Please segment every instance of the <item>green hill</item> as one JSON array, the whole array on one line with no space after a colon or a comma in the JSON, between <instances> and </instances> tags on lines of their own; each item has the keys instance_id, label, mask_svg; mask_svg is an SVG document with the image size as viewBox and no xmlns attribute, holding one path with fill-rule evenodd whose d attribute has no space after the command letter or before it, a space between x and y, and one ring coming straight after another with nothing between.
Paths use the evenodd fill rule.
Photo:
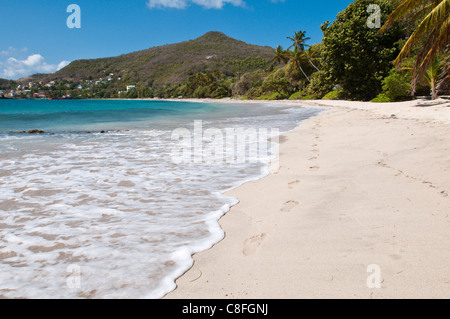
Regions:
<instances>
[{"instance_id":1,"label":"green hill","mask_svg":"<svg viewBox=\"0 0 450 319\"><path fill-rule=\"evenodd\" d=\"M34 82L95 80L114 74L115 79L120 77L122 83L135 84L157 87L180 84L188 80L190 76L206 71L219 71L228 76L233 76L267 67L273 54L273 48L253 45L231 38L220 32L210 32L196 39L184 42L156 47L115 57L75 61L54 74L37 74L19 81L24 82Z\"/></svg>"},{"instance_id":2,"label":"green hill","mask_svg":"<svg viewBox=\"0 0 450 319\"><path fill-rule=\"evenodd\" d=\"M4 79L0 78L0 90L8 90L15 89L17 85L15 81L11 80Z\"/></svg>"}]
</instances>

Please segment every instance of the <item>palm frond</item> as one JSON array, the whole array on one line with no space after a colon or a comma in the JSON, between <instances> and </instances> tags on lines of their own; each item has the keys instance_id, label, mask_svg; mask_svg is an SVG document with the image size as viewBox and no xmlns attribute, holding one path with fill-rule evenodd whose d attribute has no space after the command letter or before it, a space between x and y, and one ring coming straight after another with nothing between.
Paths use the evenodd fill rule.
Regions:
<instances>
[{"instance_id":1,"label":"palm frond","mask_svg":"<svg viewBox=\"0 0 450 319\"><path fill-rule=\"evenodd\" d=\"M403 48L394 63L396 65L400 64L400 62L410 54L412 48L419 43L422 38L427 34L431 36L436 33L438 33L438 37L443 36L442 41L445 41L448 37L450 17L448 14L450 4L450 0L443 0L424 18L416 29L405 44ZM413 0L408 0L404 2L415 1ZM425 50L428 47L424 47Z\"/></svg>"},{"instance_id":2,"label":"palm frond","mask_svg":"<svg viewBox=\"0 0 450 319\"><path fill-rule=\"evenodd\" d=\"M450 31L450 17L446 17L448 18L441 24L436 25L435 29L431 32L427 34L428 38L426 40L417 56L413 73L412 92L414 92L417 83L425 74L428 68L440 53L444 52L448 43L448 35ZM394 63L399 64L402 58L400 54Z\"/></svg>"},{"instance_id":3,"label":"palm frond","mask_svg":"<svg viewBox=\"0 0 450 319\"><path fill-rule=\"evenodd\" d=\"M386 22L379 32L383 33L389 28L397 21L404 18L409 15L413 13L413 14L421 11L426 7L430 5L436 6L440 0L405 0L391 13Z\"/></svg>"},{"instance_id":4,"label":"palm frond","mask_svg":"<svg viewBox=\"0 0 450 319\"><path fill-rule=\"evenodd\" d=\"M442 62L442 72L438 79L437 89L440 90L445 86L443 85L448 85L450 82L450 45L448 45Z\"/></svg>"}]
</instances>

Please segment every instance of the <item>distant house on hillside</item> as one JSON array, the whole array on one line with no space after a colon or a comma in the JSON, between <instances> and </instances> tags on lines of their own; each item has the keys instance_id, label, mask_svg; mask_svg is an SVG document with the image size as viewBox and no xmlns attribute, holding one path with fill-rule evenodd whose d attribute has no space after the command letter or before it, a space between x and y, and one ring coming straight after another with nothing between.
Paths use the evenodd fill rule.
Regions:
<instances>
[{"instance_id":1,"label":"distant house on hillside","mask_svg":"<svg viewBox=\"0 0 450 319\"><path fill-rule=\"evenodd\" d=\"M128 85L127 88L127 92L129 92L131 90L136 88L136 86L134 85Z\"/></svg>"}]
</instances>

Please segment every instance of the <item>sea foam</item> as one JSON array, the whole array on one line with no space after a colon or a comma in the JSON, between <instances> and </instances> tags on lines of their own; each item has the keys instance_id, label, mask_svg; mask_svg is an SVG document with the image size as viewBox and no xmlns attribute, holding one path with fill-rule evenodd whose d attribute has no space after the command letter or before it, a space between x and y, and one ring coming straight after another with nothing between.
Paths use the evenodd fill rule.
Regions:
<instances>
[{"instance_id":1,"label":"sea foam","mask_svg":"<svg viewBox=\"0 0 450 319\"><path fill-rule=\"evenodd\" d=\"M0 138L1 151L0 158L0 296L11 298L160 298L175 288L175 280L191 267L193 254L209 248L225 237L218 220L239 200L223 195L226 191L268 174L270 156L261 157L256 163L186 163L178 166L171 161L171 150L175 142L171 138L172 127L159 127L155 129L138 129L104 134L60 133L53 135L28 136L4 135ZM258 127L277 128L283 132L294 128L303 120L316 114L317 110L297 108L273 108L260 106L262 114L229 118L207 119L204 126L222 129L229 127ZM72 266L80 270L77 286L69 284L76 274L71 272ZM193 123L187 120L176 123L192 130Z\"/></svg>"}]
</instances>

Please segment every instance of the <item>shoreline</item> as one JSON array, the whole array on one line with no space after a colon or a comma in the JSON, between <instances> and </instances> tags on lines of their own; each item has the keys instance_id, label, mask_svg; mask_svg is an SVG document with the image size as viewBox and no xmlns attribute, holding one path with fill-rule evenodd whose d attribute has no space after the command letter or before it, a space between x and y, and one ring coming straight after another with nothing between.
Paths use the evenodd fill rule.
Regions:
<instances>
[{"instance_id":1,"label":"shoreline","mask_svg":"<svg viewBox=\"0 0 450 319\"><path fill-rule=\"evenodd\" d=\"M163 298L170 299L319 298L449 298L450 272L448 268L450 253L444 248L449 246L450 220L446 208L450 207L450 168L450 110L448 101L416 101L395 103L373 103L338 101L250 101L256 104L264 103L300 105L328 109L317 116L307 120L293 131L283 134L280 150L280 171L243 185L225 194L240 199L238 203L218 221L226 234L224 239L210 249L194 255L194 266L176 281L177 288ZM382 281L380 290L367 288L368 270L371 265L380 265ZM200 100L204 102L225 103L250 103L246 101Z\"/></svg>"}]
</instances>

